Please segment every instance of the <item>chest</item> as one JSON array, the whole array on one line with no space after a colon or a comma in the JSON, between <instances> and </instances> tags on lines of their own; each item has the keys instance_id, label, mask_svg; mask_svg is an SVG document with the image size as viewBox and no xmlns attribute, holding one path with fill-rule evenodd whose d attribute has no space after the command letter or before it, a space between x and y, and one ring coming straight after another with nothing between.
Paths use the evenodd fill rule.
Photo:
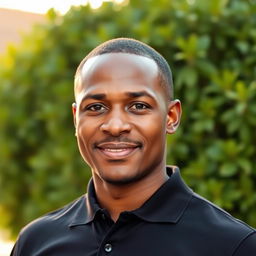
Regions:
<instances>
[{"instance_id":1,"label":"chest","mask_svg":"<svg viewBox=\"0 0 256 256\"><path fill-rule=\"evenodd\" d=\"M194 230L192 225L186 225L181 228L177 225L163 223L161 224L132 221L129 222L123 221L110 225L103 221L99 222L95 222L85 226L78 226L71 229L67 234L50 236L44 241L40 241L40 246L35 246L36 250L30 255L37 256L69 256L73 255L80 256L101 256L105 255L114 256L139 256L143 255L152 256L166 256L170 255L181 256L223 256L227 256L232 254L228 251L228 246L223 245L212 235L203 228Z\"/></svg>"}]
</instances>

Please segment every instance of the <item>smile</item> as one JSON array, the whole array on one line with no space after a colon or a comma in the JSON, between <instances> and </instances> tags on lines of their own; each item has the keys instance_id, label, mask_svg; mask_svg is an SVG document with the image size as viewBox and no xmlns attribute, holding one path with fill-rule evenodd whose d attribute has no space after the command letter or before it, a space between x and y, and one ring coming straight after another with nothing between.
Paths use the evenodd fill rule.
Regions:
<instances>
[{"instance_id":1,"label":"smile","mask_svg":"<svg viewBox=\"0 0 256 256\"><path fill-rule=\"evenodd\" d=\"M104 156L110 159L122 159L126 157L130 156L141 147L139 146L141 145L129 143L104 143L99 145L98 144L97 148Z\"/></svg>"},{"instance_id":2,"label":"smile","mask_svg":"<svg viewBox=\"0 0 256 256\"><path fill-rule=\"evenodd\" d=\"M115 152L122 152L128 150L126 149L104 149L104 151Z\"/></svg>"}]
</instances>

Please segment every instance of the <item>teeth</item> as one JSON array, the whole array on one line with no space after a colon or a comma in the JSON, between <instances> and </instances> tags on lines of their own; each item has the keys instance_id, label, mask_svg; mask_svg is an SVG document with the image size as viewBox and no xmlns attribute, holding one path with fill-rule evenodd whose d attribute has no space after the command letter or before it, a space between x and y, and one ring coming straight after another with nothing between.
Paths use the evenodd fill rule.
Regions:
<instances>
[{"instance_id":1,"label":"teeth","mask_svg":"<svg viewBox=\"0 0 256 256\"><path fill-rule=\"evenodd\" d=\"M105 151L112 152L121 152L127 150L125 149L104 149Z\"/></svg>"}]
</instances>

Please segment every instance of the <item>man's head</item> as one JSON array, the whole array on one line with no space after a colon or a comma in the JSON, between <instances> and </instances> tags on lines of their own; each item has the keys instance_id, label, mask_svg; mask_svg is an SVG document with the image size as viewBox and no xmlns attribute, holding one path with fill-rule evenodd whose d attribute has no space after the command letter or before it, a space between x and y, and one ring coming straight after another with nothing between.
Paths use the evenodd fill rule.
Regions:
<instances>
[{"instance_id":1,"label":"man's head","mask_svg":"<svg viewBox=\"0 0 256 256\"><path fill-rule=\"evenodd\" d=\"M75 88L76 104L73 109L78 145L82 156L91 167L94 179L99 181L117 185L129 184L149 178L154 180L159 175L165 171L165 156L166 134L176 132L180 119L181 109L179 100L171 100L166 90L171 87L171 75L168 65L163 58L151 48L137 41L129 39L118 39L105 43L94 50L83 60L77 71L75 82ZM154 59L151 55L159 58L158 62ZM145 50L141 53L140 48Z\"/></svg>"},{"instance_id":2,"label":"man's head","mask_svg":"<svg viewBox=\"0 0 256 256\"><path fill-rule=\"evenodd\" d=\"M155 50L151 47L137 40L128 38L119 38L110 40L100 45L90 52L81 62L77 69L75 77L76 82L75 85L75 95L79 85L80 85L80 81L81 73L83 66L86 62L88 60L93 57L109 53L125 53L132 54L149 58L153 60L157 64L159 73L159 81L161 85L166 90L166 94L167 98L171 100L173 97L173 87L172 74L169 66L166 60Z\"/></svg>"}]
</instances>

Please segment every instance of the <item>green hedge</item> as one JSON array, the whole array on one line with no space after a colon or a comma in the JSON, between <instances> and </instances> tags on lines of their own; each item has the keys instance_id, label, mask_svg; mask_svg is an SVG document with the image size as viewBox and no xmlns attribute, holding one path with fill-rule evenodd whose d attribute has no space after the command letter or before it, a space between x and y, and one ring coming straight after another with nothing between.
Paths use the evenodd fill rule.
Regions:
<instances>
[{"instance_id":1,"label":"green hedge","mask_svg":"<svg viewBox=\"0 0 256 256\"><path fill-rule=\"evenodd\" d=\"M77 149L71 112L71 105L73 101L73 78L75 69L83 57L98 44L109 39L122 36L136 38L149 44L165 56L173 70L176 96L183 103L183 116L180 128L176 135L168 136L168 163L180 166L184 177L194 190L250 224L256 226L256 144L256 4L254 0L215 0L211 1L199 0L131 0L128 5L117 5L106 2L99 10L92 10L87 6L73 8L63 17L58 16L53 10L49 11L47 24L35 27L33 32L25 37L22 44L15 48L10 46L7 54L1 58L0 79L0 201L1 225L9 227L14 235L27 222L74 199L85 191L90 172L89 168L84 164Z\"/></svg>"}]
</instances>

